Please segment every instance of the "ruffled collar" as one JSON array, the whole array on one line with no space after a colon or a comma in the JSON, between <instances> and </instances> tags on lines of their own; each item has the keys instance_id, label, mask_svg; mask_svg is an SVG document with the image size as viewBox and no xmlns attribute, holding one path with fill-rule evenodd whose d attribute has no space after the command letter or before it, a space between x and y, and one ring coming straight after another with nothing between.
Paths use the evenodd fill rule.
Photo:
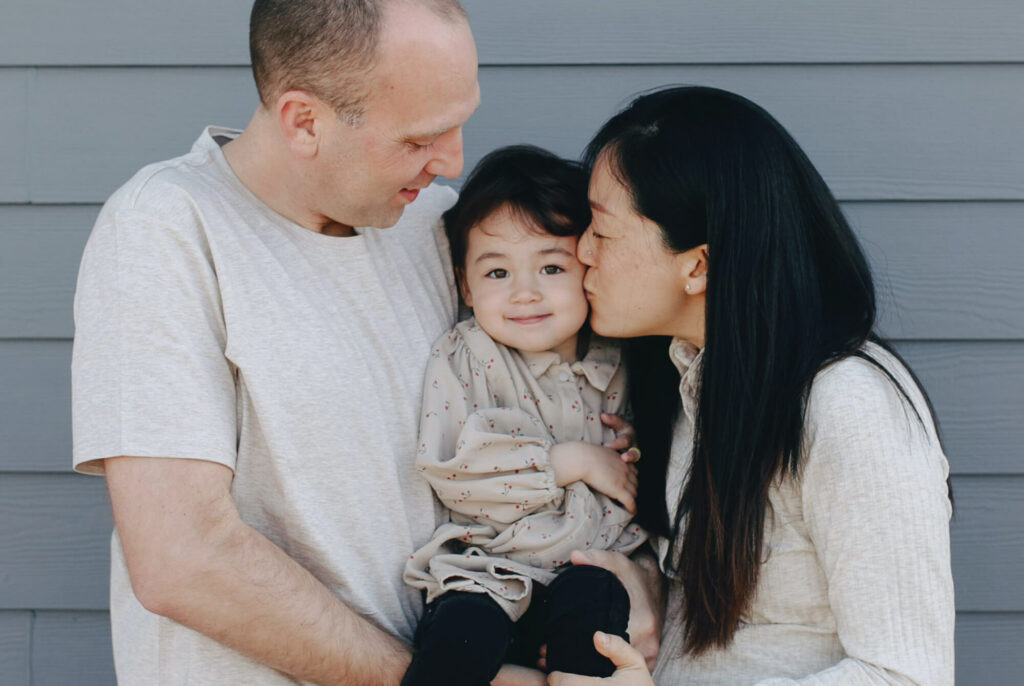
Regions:
<instances>
[{"instance_id":1,"label":"ruffled collar","mask_svg":"<svg viewBox=\"0 0 1024 686\"><path fill-rule=\"evenodd\" d=\"M673 338L669 348L669 356L672 362L680 373L680 381L679 390L684 411L691 422L695 422L697 397L699 389L702 361L704 350L681 338Z\"/></svg>"}]
</instances>

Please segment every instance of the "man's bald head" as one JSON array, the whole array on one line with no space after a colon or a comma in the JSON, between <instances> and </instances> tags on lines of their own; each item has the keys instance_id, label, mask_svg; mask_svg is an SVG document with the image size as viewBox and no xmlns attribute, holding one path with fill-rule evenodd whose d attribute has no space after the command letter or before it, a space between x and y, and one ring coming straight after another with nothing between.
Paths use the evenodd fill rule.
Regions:
<instances>
[{"instance_id":1,"label":"man's bald head","mask_svg":"<svg viewBox=\"0 0 1024 686\"><path fill-rule=\"evenodd\" d=\"M270 108L281 94L290 90L308 91L330 105L344 118L354 124L359 122L364 112L363 104L370 86L366 77L377 62L379 45L387 8L399 10L402 4L415 4L428 8L440 17L453 21L466 21L465 12L457 0L255 0L252 10L250 24L250 50L253 72L261 102Z\"/></svg>"}]
</instances>

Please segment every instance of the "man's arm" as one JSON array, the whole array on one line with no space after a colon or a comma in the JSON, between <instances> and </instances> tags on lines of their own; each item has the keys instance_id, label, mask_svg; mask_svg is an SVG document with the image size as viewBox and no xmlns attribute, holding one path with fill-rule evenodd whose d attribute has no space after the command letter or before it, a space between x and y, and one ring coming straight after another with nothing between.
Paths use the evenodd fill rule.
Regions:
<instances>
[{"instance_id":1,"label":"man's arm","mask_svg":"<svg viewBox=\"0 0 1024 686\"><path fill-rule=\"evenodd\" d=\"M106 474L114 515L134 592L145 608L200 632L256 660L293 677L328 686L352 684L391 686L398 684L410 660L408 647L347 607L303 567L241 520L230 494L232 471L213 462L186 459L119 457L105 460Z\"/></svg>"}]
</instances>

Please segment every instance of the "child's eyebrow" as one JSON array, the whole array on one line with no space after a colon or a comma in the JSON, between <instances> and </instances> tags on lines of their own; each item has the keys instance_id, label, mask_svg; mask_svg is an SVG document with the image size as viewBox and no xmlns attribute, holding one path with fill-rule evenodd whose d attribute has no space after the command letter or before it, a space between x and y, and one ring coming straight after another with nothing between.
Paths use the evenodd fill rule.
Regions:
<instances>
[{"instance_id":1,"label":"child's eyebrow","mask_svg":"<svg viewBox=\"0 0 1024 686\"><path fill-rule=\"evenodd\" d=\"M536 253L543 256L555 254L564 255L570 257L574 257L575 253L559 246L554 246L540 250ZM492 251L483 253L476 258L474 263L479 263L489 259L498 259L507 258L507 254Z\"/></svg>"},{"instance_id":2,"label":"child's eyebrow","mask_svg":"<svg viewBox=\"0 0 1024 686\"><path fill-rule=\"evenodd\" d=\"M476 258L475 263L478 263L488 259L499 259L507 257L505 254L496 252L486 252L488 253L483 253Z\"/></svg>"},{"instance_id":3,"label":"child's eyebrow","mask_svg":"<svg viewBox=\"0 0 1024 686\"><path fill-rule=\"evenodd\" d=\"M569 256L575 256L575 253L568 250L562 247L555 246L557 247L552 247L541 250L538 254L542 255L557 254L563 254Z\"/></svg>"}]
</instances>

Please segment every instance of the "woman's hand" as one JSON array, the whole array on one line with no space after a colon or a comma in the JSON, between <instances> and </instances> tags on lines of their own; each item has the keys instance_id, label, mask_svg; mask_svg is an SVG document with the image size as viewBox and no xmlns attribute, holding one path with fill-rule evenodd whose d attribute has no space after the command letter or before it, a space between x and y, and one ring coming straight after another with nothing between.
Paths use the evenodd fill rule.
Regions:
<instances>
[{"instance_id":1,"label":"woman's hand","mask_svg":"<svg viewBox=\"0 0 1024 686\"><path fill-rule=\"evenodd\" d=\"M639 458L639 451L635 448L636 440L636 433L633 426L619 415L607 413L601 413L600 417L601 423L615 431L615 438L606 442L604 446L623 454L623 459L634 461ZM627 459L627 456L635 456L634 459Z\"/></svg>"},{"instance_id":2,"label":"woman's hand","mask_svg":"<svg viewBox=\"0 0 1024 686\"><path fill-rule=\"evenodd\" d=\"M658 654L664 611L664 601L661 591L662 587L660 571L653 554L637 553L631 558L617 552L592 549L585 551L573 551L570 559L574 565L589 564L603 568L615 575L626 589L630 603L630 614L627 630L633 645L646 661L647 668L652 669Z\"/></svg>"},{"instance_id":3,"label":"woman's hand","mask_svg":"<svg viewBox=\"0 0 1024 686\"><path fill-rule=\"evenodd\" d=\"M548 677L548 686L601 686L654 686L654 682L646 666L644 656L623 639L617 636L598 632L594 633L594 645L598 652L610 659L617 668L613 675L604 679L557 672L551 673Z\"/></svg>"}]
</instances>

